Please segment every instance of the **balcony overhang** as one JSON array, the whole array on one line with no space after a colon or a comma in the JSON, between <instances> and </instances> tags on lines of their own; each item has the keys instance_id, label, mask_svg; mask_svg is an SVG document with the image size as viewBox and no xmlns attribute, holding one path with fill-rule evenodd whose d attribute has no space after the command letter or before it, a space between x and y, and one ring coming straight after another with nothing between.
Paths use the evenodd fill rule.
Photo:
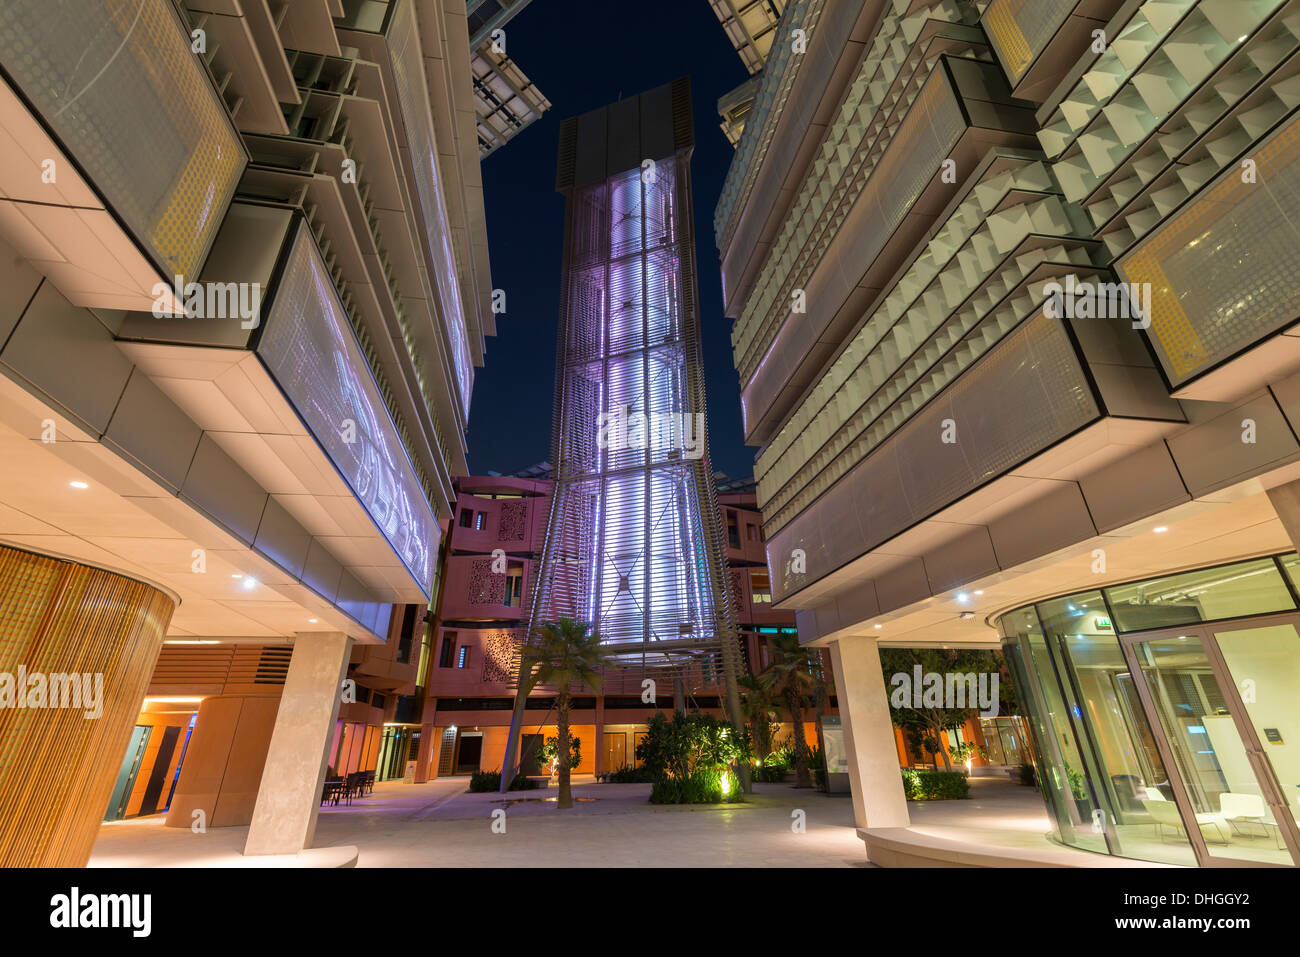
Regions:
<instances>
[{"instance_id":1,"label":"balcony overhang","mask_svg":"<svg viewBox=\"0 0 1300 957\"><path fill-rule=\"evenodd\" d=\"M144 0L137 5L135 22L116 18L110 5L87 5L84 16L70 22L51 15L32 0L18 6L32 6L29 14L14 11L5 24L24 23L22 34L0 27L0 234L75 305L108 309L150 310L159 297L158 284L170 289L174 276L197 277L248 156L202 61L190 51L190 37L168 0ZM174 305L164 290L163 305Z\"/></svg>"},{"instance_id":2,"label":"balcony overhang","mask_svg":"<svg viewBox=\"0 0 1300 957\"><path fill-rule=\"evenodd\" d=\"M205 279L236 277L267 290L257 319L127 317L118 334L118 346L288 514L369 590L376 600L391 603L425 603L430 599L440 529L337 296L315 240L299 214L281 207L238 204L228 219Z\"/></svg>"}]
</instances>

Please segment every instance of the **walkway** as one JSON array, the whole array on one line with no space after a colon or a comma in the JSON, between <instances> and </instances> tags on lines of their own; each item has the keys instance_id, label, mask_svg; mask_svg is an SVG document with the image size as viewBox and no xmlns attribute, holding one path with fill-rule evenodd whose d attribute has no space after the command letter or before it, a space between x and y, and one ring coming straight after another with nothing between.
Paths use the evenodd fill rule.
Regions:
<instances>
[{"instance_id":1,"label":"walkway","mask_svg":"<svg viewBox=\"0 0 1300 957\"><path fill-rule=\"evenodd\" d=\"M760 784L744 805L664 807L648 804L649 784L596 784L588 777L573 789L580 800L571 811L561 812L544 798L556 796L554 789L510 793L503 804L501 795L466 793L468 778L455 776L420 785L384 781L370 795L349 805L321 808L314 849L357 847L357 867L452 866L517 867L539 866L688 867L831 867L866 866L864 847L854 831L850 798L779 784ZM102 825L89 866L240 866L252 863L240 854L248 828L211 828L205 835L163 826L161 816ZM505 833L493 832L493 811L505 809ZM804 832L793 831L794 811L804 811Z\"/></svg>"}]
</instances>

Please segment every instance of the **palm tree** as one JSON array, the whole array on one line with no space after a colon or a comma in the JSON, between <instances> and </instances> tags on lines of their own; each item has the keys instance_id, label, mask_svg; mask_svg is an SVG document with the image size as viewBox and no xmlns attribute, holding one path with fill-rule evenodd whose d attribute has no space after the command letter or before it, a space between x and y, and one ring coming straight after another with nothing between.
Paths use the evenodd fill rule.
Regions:
<instances>
[{"instance_id":1,"label":"palm tree","mask_svg":"<svg viewBox=\"0 0 1300 957\"><path fill-rule=\"evenodd\" d=\"M754 675L746 674L738 679L737 683L741 693L741 708L745 719L749 722L757 755L760 761L772 751L771 730L771 716L776 704L772 695Z\"/></svg>"},{"instance_id":2,"label":"palm tree","mask_svg":"<svg viewBox=\"0 0 1300 957\"><path fill-rule=\"evenodd\" d=\"M758 682L774 697L783 701L791 716L795 749L796 787L812 787L808 761L808 753L803 722L803 709L808 698L817 694L819 683L813 672L809 649L802 647L796 635L778 635L770 639L769 648L772 663L758 676Z\"/></svg>"},{"instance_id":3,"label":"palm tree","mask_svg":"<svg viewBox=\"0 0 1300 957\"><path fill-rule=\"evenodd\" d=\"M573 689L582 684L594 690L598 689L600 681L599 669L605 657L600 637L588 624L567 618L561 618L555 621L543 624L536 629L533 640L522 649L521 692L526 696L538 685L553 687L556 692L557 753L559 757L559 791L557 807L563 809L571 808L573 804L570 782L570 756L571 752L569 719Z\"/></svg>"}]
</instances>

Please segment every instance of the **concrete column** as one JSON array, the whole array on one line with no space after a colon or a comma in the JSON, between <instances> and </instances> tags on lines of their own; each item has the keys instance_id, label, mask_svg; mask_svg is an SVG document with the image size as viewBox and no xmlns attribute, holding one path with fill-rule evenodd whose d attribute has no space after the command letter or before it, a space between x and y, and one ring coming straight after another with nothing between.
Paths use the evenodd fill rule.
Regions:
<instances>
[{"instance_id":1,"label":"concrete column","mask_svg":"<svg viewBox=\"0 0 1300 957\"><path fill-rule=\"evenodd\" d=\"M605 718L604 709L604 695L598 695L596 699L595 720L595 744L594 773L598 775L615 769L605 767L605 752L604 729Z\"/></svg>"},{"instance_id":2,"label":"concrete column","mask_svg":"<svg viewBox=\"0 0 1300 957\"><path fill-rule=\"evenodd\" d=\"M898 762L898 756L887 693L876 639L855 637L830 642L839 713L844 734L856 824L859 828L906 827L910 822Z\"/></svg>"},{"instance_id":3,"label":"concrete column","mask_svg":"<svg viewBox=\"0 0 1300 957\"><path fill-rule=\"evenodd\" d=\"M352 641L342 632L297 633L244 851L245 855L294 854L312 845L332 733L341 701L341 685L346 673Z\"/></svg>"},{"instance_id":4,"label":"concrete column","mask_svg":"<svg viewBox=\"0 0 1300 957\"><path fill-rule=\"evenodd\" d=\"M421 731L420 745L418 749L414 780L415 783L426 783L430 776L430 768L436 749L435 735L438 733L433 724L422 724Z\"/></svg>"}]
</instances>

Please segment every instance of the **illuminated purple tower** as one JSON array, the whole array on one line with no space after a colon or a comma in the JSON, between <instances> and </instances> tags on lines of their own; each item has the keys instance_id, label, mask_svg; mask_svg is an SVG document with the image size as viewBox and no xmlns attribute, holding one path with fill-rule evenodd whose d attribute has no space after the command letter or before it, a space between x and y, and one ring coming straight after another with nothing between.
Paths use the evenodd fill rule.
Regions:
<instances>
[{"instance_id":1,"label":"illuminated purple tower","mask_svg":"<svg viewBox=\"0 0 1300 957\"><path fill-rule=\"evenodd\" d=\"M689 79L682 79L565 121L560 131L557 188L567 199L553 435L554 489L546 540L531 607L531 626L563 616L591 623L614 653L601 689L606 693L642 694L644 677L670 683L677 700L698 689L725 685L729 713L738 715L735 681L739 657L706 436L689 163L693 145Z\"/></svg>"}]
</instances>

